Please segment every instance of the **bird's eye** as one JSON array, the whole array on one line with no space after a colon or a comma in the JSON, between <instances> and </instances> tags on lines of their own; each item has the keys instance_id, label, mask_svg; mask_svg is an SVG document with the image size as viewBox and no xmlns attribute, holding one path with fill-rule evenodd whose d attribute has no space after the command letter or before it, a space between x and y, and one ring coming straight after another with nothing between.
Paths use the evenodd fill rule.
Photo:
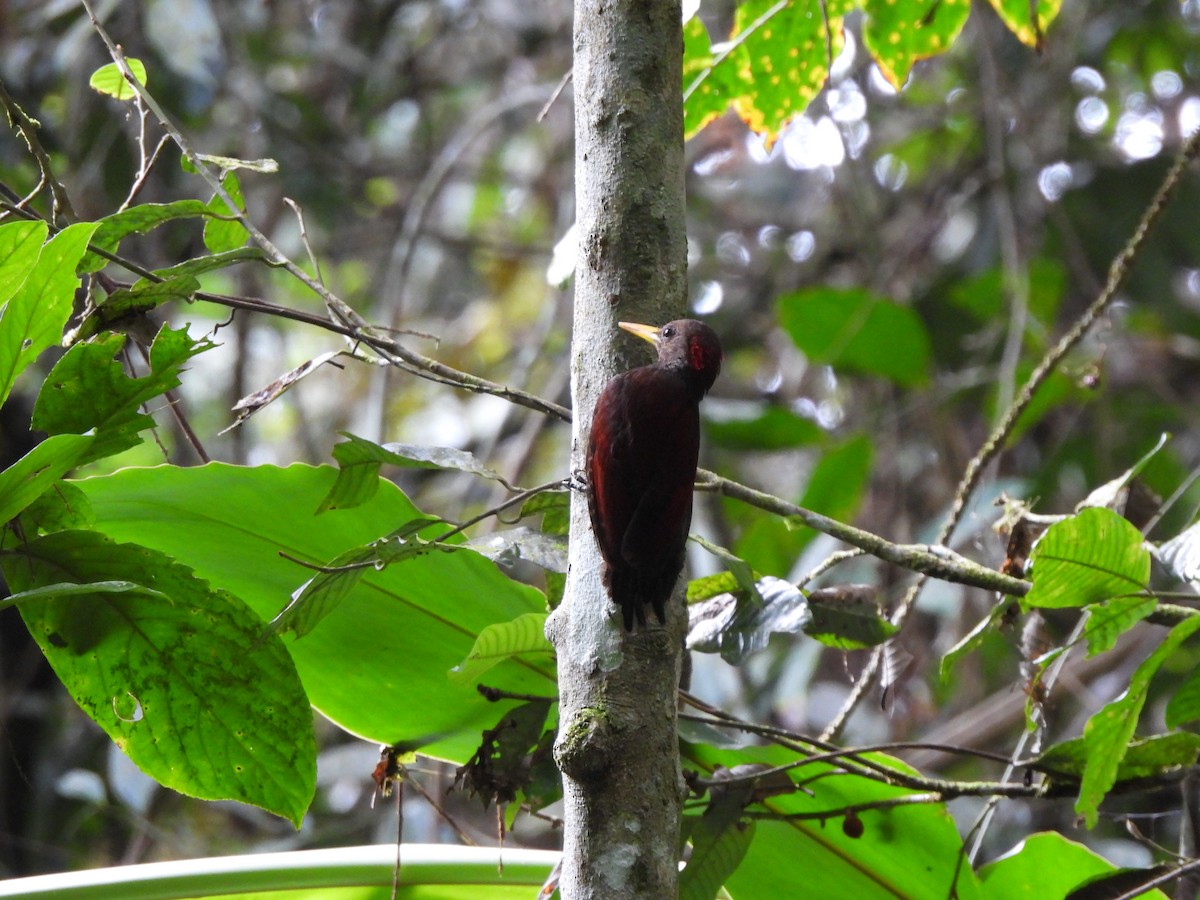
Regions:
<instances>
[{"instance_id":1,"label":"bird's eye","mask_svg":"<svg viewBox=\"0 0 1200 900\"><path fill-rule=\"evenodd\" d=\"M667 338L673 337L676 333L676 329L672 326L663 326L662 333L662 337Z\"/></svg>"}]
</instances>

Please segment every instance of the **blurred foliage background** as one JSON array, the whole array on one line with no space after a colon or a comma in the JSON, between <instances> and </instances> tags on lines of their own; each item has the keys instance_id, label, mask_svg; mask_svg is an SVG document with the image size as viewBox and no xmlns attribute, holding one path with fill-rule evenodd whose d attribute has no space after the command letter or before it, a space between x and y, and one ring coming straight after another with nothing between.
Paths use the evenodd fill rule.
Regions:
<instances>
[{"instance_id":1,"label":"blurred foliage background","mask_svg":"<svg viewBox=\"0 0 1200 900\"><path fill-rule=\"evenodd\" d=\"M1200 1L1067 0L1037 53L1017 41L986 5L977 4L951 52L920 63L898 92L864 51L862 15L853 14L827 88L771 142L728 113L688 140L688 227L692 313L715 326L727 347L724 372L708 402L702 466L901 542L930 540L946 513L961 473L1032 366L1095 296L1184 137L1200 125ZM96 7L127 53L146 61L151 90L202 153L279 161L278 175L242 173L251 217L293 260L307 260L300 224L284 198L298 203L322 278L370 322L405 331L418 352L566 405L571 291L547 276L555 246L573 223L571 89L570 5L542 0L365 0L356 4L112 0ZM320 724L319 798L301 831L249 807L190 802L150 783L68 699L11 609L0 615L0 875L226 852L395 840L394 810L368 801L377 749ZM974 499L952 545L993 567L1005 558L994 502L1003 493L1061 513L1131 465L1167 431L1174 436L1142 474L1149 506L1177 492L1200 459L1200 186L1194 171L1143 253L1116 305L1047 384ZM325 366L234 430L232 405L304 361L340 346L336 337L293 322L192 305L171 314L222 345L194 360L181 402L212 458L238 463L325 462L342 429L371 439L468 448L511 481L530 485L566 475L569 429L504 401L361 365ZM12 0L0 5L0 79L42 127L41 136L81 218L105 216L124 201L139 165L139 117L89 89L87 76L109 58L76 2ZM897 683L857 708L846 741L912 740L1008 750L1024 724L1017 627L989 641L941 683L938 660L995 602L983 592L931 581L903 635ZM782 636L738 667L698 654L693 690L713 703L758 721L818 733L837 712L863 659ZM699 494L694 528L768 574L798 580L838 546L737 503ZM1146 648L1133 638L1099 661L1070 668L1054 699L1051 740L1077 735L1087 716L1122 687ZM1075 827L1069 803L1004 804L984 855L996 855L1032 828L1058 828L1124 864L1145 864L1149 853L1113 822L1088 835ZM398 481L424 510L462 519L501 500L500 488L448 473L405 472ZM204 287L321 313L321 302L291 277L246 265L207 277ZM430 761L414 775L475 841L495 841L496 818L446 790L453 774ZM154 268L200 253L199 230L183 225L129 240L122 251ZM167 147L140 189L138 203L208 196ZM837 568L835 580L877 583L886 606L904 594L912 575L864 557ZM165 415L157 437L105 466L197 461ZM14 133L0 134L0 182L24 195L38 175ZM1154 840L1175 842L1177 797L1141 797L1131 810ZM405 840L459 839L427 801L408 791ZM0 433L6 466L32 444L27 413L10 403ZM1149 537L1165 540L1196 518L1200 489L1192 485L1167 511ZM927 772L972 777L971 766L928 751L904 757ZM716 0L698 13L715 42L730 31L735 4ZM519 821L515 839L554 846L553 828ZM716 571L718 562L695 549L692 576ZM856 309L856 330L820 311ZM1194 648L1171 663L1182 673L1200 661ZM958 801L959 822L970 823L975 801ZM144 144L151 151L161 135L150 122Z\"/></svg>"}]
</instances>

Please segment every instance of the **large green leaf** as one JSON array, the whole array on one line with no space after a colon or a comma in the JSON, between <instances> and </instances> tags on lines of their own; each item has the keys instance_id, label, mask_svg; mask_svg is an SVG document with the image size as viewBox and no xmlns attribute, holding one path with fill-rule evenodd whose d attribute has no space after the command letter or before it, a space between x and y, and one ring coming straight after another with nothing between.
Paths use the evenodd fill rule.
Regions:
<instances>
[{"instance_id":1,"label":"large green leaf","mask_svg":"<svg viewBox=\"0 0 1200 900\"><path fill-rule=\"evenodd\" d=\"M1051 526L1036 544L1030 556L1032 589L1021 601L1026 608L1039 607L1059 608L1080 606L1134 594L1146 589L1150 572L1150 555L1138 530L1126 520L1109 509L1091 508Z\"/></svg>"},{"instance_id":2,"label":"large green leaf","mask_svg":"<svg viewBox=\"0 0 1200 900\"><path fill-rule=\"evenodd\" d=\"M1116 872L1116 867L1090 849L1053 832L1044 832L1028 836L1017 849L982 867L979 876L986 900L1027 900L1034 897L1063 897L1095 877ZM1164 895L1156 890L1142 896L1164 900Z\"/></svg>"},{"instance_id":3,"label":"large green leaf","mask_svg":"<svg viewBox=\"0 0 1200 900\"><path fill-rule=\"evenodd\" d=\"M18 605L27 626L72 697L146 773L164 785L202 799L234 799L260 806L299 824L315 791L315 745L306 696L281 640L263 634L260 619L237 598L214 589L163 554L132 544L118 544L94 531L62 531L11 548L3 566L5 576L17 591L72 584L76 591L28 596ZM114 582L150 587L152 595L114 587Z\"/></svg>"},{"instance_id":4,"label":"large green leaf","mask_svg":"<svg viewBox=\"0 0 1200 900\"><path fill-rule=\"evenodd\" d=\"M926 380L930 362L930 341L924 325L913 310L860 289L815 288L784 295L778 302L779 323L795 343L812 361L863 374L883 376L904 386L918 385Z\"/></svg>"},{"instance_id":5,"label":"large green leaf","mask_svg":"<svg viewBox=\"0 0 1200 900\"><path fill-rule=\"evenodd\" d=\"M80 223L65 228L43 246L36 262L0 316L0 403L7 398L18 375L47 348L60 342L64 328L72 310L79 280L73 272L97 226L93 223Z\"/></svg>"},{"instance_id":6,"label":"large green leaf","mask_svg":"<svg viewBox=\"0 0 1200 900\"><path fill-rule=\"evenodd\" d=\"M454 684L446 673L469 654L477 637L488 625L546 609L540 592L507 579L491 562L468 550L424 555L366 574L308 636L285 640L313 706L347 730L380 743L423 742L440 735L425 751L462 763L477 749L479 730L493 725L502 710L486 702L471 686ZM192 470L167 467L132 469L78 482L91 501L97 528L120 540L135 540L176 557L206 579L244 600L266 621L275 616L312 572L280 556L280 552L321 564L422 515L395 485L382 481L373 499L353 509L313 514L337 476L333 467L244 468L212 463ZM489 672L488 683L525 693L548 694L556 689L550 663L521 660L501 663Z\"/></svg>"},{"instance_id":7,"label":"large green leaf","mask_svg":"<svg viewBox=\"0 0 1200 900\"><path fill-rule=\"evenodd\" d=\"M789 773L807 789L764 801L766 806L778 814L829 813L826 817L785 821L759 821L753 840L741 865L725 884L734 900L780 897L913 898L957 896L961 900L973 900L981 895L972 869L960 863L963 845L954 822L943 804L911 805L858 812L862 833L855 838L853 829L845 829L839 810L912 792L855 775L835 774L829 763L811 763ZM721 750L693 744L686 755L708 772L718 764L729 768L743 764L781 765L797 757L780 747ZM871 753L871 759L906 772L913 771L893 758Z\"/></svg>"}]
</instances>

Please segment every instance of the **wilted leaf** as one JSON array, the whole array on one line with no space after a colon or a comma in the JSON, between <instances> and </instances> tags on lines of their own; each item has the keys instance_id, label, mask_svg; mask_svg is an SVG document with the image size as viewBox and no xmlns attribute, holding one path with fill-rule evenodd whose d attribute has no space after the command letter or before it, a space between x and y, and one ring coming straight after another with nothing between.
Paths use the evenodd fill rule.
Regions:
<instances>
[{"instance_id":1,"label":"wilted leaf","mask_svg":"<svg viewBox=\"0 0 1200 900\"><path fill-rule=\"evenodd\" d=\"M343 350L328 352L309 360L278 378L265 387L242 398L233 406L233 411L238 414L234 422L219 433L224 434L241 424L253 415L275 400L302 379L323 365L344 354Z\"/></svg>"},{"instance_id":2,"label":"wilted leaf","mask_svg":"<svg viewBox=\"0 0 1200 900\"><path fill-rule=\"evenodd\" d=\"M761 605L727 594L689 606L689 630L686 647L702 652L717 652L730 663L737 664L749 653L765 648L772 633L796 633L807 628L811 617L807 600L795 586L786 581L768 576L758 582L757 589L762 598Z\"/></svg>"},{"instance_id":3,"label":"wilted leaf","mask_svg":"<svg viewBox=\"0 0 1200 900\"><path fill-rule=\"evenodd\" d=\"M550 572L561 574L567 573L567 542L562 536L546 534L527 527L519 527L490 533L469 540L463 545L495 561L499 565L510 568L519 560L526 560Z\"/></svg>"}]
</instances>

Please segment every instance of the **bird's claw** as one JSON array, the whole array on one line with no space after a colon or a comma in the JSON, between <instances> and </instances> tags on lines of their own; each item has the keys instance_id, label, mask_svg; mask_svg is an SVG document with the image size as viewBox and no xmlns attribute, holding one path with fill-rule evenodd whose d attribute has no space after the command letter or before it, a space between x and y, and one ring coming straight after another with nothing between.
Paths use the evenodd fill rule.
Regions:
<instances>
[{"instance_id":1,"label":"bird's claw","mask_svg":"<svg viewBox=\"0 0 1200 900\"><path fill-rule=\"evenodd\" d=\"M586 475L582 469L575 469L566 480L566 487L570 490L585 493L589 490L589 485Z\"/></svg>"}]
</instances>

